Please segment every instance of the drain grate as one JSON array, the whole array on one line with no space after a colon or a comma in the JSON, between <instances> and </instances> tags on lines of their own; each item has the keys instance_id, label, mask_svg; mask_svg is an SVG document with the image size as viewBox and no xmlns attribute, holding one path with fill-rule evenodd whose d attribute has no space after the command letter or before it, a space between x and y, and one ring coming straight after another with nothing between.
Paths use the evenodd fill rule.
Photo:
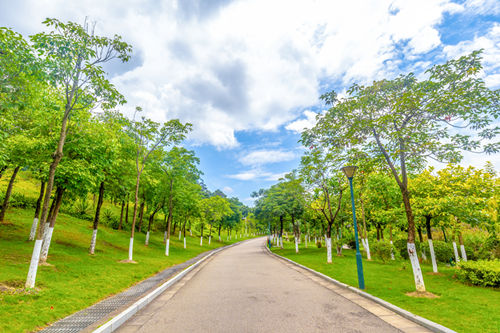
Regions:
<instances>
[{"instance_id":1,"label":"drain grate","mask_svg":"<svg viewBox=\"0 0 500 333\"><path fill-rule=\"evenodd\" d=\"M60 320L40 332L53 333L68 333L79 332L98 321L106 317L111 313L121 307L132 303L145 294L160 284L174 275L207 255L213 251L209 251L201 254L185 262L169 268L133 286L119 294L106 299L74 314Z\"/></svg>"}]
</instances>

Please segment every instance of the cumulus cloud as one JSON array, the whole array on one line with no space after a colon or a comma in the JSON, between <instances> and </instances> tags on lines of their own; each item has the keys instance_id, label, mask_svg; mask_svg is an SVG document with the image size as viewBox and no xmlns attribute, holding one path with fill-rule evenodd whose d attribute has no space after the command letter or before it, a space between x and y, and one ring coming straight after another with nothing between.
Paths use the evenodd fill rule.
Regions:
<instances>
[{"instance_id":1,"label":"cumulus cloud","mask_svg":"<svg viewBox=\"0 0 500 333\"><path fill-rule=\"evenodd\" d=\"M24 33L31 34L43 29L40 23L46 16L81 22L86 15L97 22L97 33L108 35L119 34L134 46L134 56L130 64L107 66L113 77L113 82L126 97L129 103L124 110L131 113L136 105L141 105L148 116L158 121L174 118L193 123L195 128L189 139L196 143L214 145L221 149L238 147L235 131L262 130L273 131L297 118L302 110L318 103L319 83L326 79L351 85L354 81L363 83L392 74L397 70L398 63L395 57L400 53L399 44L404 41L408 46L404 52L407 57L431 50L442 43L436 26L441 22L445 13L463 10L463 6L453 4L446 0L370 0L340 1L322 0L311 3L307 1L228 0L206 1L202 0L164 1L124 0L118 5L111 1L24 0L15 2L11 9L0 10L0 19ZM302 123L292 123L287 126L296 131Z\"/></svg>"},{"instance_id":2,"label":"cumulus cloud","mask_svg":"<svg viewBox=\"0 0 500 333\"><path fill-rule=\"evenodd\" d=\"M257 150L246 154L239 158L239 162L245 165L250 165L252 166L289 161L290 161L296 158L296 154L292 152L288 151L280 150Z\"/></svg>"},{"instance_id":3,"label":"cumulus cloud","mask_svg":"<svg viewBox=\"0 0 500 333\"><path fill-rule=\"evenodd\" d=\"M228 178L245 181L258 181L256 180L263 181L261 180L268 181L276 181L285 176L286 172L276 173L269 172L258 169L254 169L246 171L239 173L225 176Z\"/></svg>"},{"instance_id":4,"label":"cumulus cloud","mask_svg":"<svg viewBox=\"0 0 500 333\"><path fill-rule=\"evenodd\" d=\"M309 129L313 127L316 123L316 117L317 113L314 112L309 110L307 110L303 112L303 114L306 118L298 119L292 122L285 126L286 129L295 132L299 134L305 129Z\"/></svg>"},{"instance_id":5,"label":"cumulus cloud","mask_svg":"<svg viewBox=\"0 0 500 333\"><path fill-rule=\"evenodd\" d=\"M471 40L462 41L455 45L444 46L443 50L448 58L455 58L469 53L475 50L483 49L483 65L485 72L492 73L488 75L483 74L485 82L489 87L496 88L500 87L500 67L500 62L497 60L500 59L500 23L495 23L484 35L480 35Z\"/></svg>"}]
</instances>

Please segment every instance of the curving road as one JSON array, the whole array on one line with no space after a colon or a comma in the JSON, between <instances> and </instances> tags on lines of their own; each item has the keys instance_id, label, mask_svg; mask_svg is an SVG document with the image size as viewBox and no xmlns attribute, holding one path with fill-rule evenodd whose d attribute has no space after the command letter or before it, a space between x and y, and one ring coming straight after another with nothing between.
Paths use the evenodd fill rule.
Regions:
<instances>
[{"instance_id":1,"label":"curving road","mask_svg":"<svg viewBox=\"0 0 500 333\"><path fill-rule=\"evenodd\" d=\"M120 327L119 332L294 332L429 332L423 328L368 300L315 276L308 272L269 255L263 246L263 239L255 239L222 251L163 294Z\"/></svg>"}]
</instances>

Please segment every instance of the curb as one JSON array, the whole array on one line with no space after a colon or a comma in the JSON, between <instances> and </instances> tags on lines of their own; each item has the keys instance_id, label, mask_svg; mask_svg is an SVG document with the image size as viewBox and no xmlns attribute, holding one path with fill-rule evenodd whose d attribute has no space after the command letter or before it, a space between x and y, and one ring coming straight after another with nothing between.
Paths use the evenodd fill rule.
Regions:
<instances>
[{"instance_id":1,"label":"curb","mask_svg":"<svg viewBox=\"0 0 500 333\"><path fill-rule=\"evenodd\" d=\"M308 271L338 286L349 290L378 304L400 315L405 318L418 324L434 332L443 333L458 333L444 326L419 316L381 299L354 287L348 285L319 272L295 262L289 259L274 253L266 246L265 247L268 253L282 260L284 260L292 264Z\"/></svg>"},{"instance_id":2,"label":"curb","mask_svg":"<svg viewBox=\"0 0 500 333\"><path fill-rule=\"evenodd\" d=\"M167 289L184 277L188 273L210 257L226 249L242 243L248 240L244 240L214 250L202 258L198 261L177 274L161 285L144 296L107 322L93 331L93 333L108 333L116 330L135 314L140 310L150 303Z\"/></svg>"}]
</instances>

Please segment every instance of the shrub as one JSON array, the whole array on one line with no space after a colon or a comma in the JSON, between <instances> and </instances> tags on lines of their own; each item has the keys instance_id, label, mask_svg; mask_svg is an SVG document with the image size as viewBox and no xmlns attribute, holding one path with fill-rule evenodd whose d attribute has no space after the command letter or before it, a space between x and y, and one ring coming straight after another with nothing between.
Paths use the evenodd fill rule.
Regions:
<instances>
[{"instance_id":1,"label":"shrub","mask_svg":"<svg viewBox=\"0 0 500 333\"><path fill-rule=\"evenodd\" d=\"M319 249L320 247L321 249L322 245L321 241L317 241L317 242L316 244Z\"/></svg>"},{"instance_id":2,"label":"shrub","mask_svg":"<svg viewBox=\"0 0 500 333\"><path fill-rule=\"evenodd\" d=\"M435 240L433 240L433 245L436 258L438 262L448 263L450 259L450 258L454 258L453 248L451 243L447 243L443 241ZM422 247L425 251L428 256L429 260L430 258L430 251L429 247L428 242L425 242L421 244Z\"/></svg>"},{"instance_id":3,"label":"shrub","mask_svg":"<svg viewBox=\"0 0 500 333\"><path fill-rule=\"evenodd\" d=\"M375 241L370 244L370 251L372 255L381 260L385 263L387 261L391 259L391 250L393 250L393 246L388 242L382 241Z\"/></svg>"},{"instance_id":4,"label":"shrub","mask_svg":"<svg viewBox=\"0 0 500 333\"><path fill-rule=\"evenodd\" d=\"M38 199L27 197L20 193L12 193L11 198L10 196L9 207L28 208L35 208L37 200Z\"/></svg>"},{"instance_id":5,"label":"shrub","mask_svg":"<svg viewBox=\"0 0 500 333\"><path fill-rule=\"evenodd\" d=\"M459 266L458 276L461 281L485 287L500 287L500 260L486 261L488 260L480 260L478 261L473 261L461 262Z\"/></svg>"}]
</instances>

